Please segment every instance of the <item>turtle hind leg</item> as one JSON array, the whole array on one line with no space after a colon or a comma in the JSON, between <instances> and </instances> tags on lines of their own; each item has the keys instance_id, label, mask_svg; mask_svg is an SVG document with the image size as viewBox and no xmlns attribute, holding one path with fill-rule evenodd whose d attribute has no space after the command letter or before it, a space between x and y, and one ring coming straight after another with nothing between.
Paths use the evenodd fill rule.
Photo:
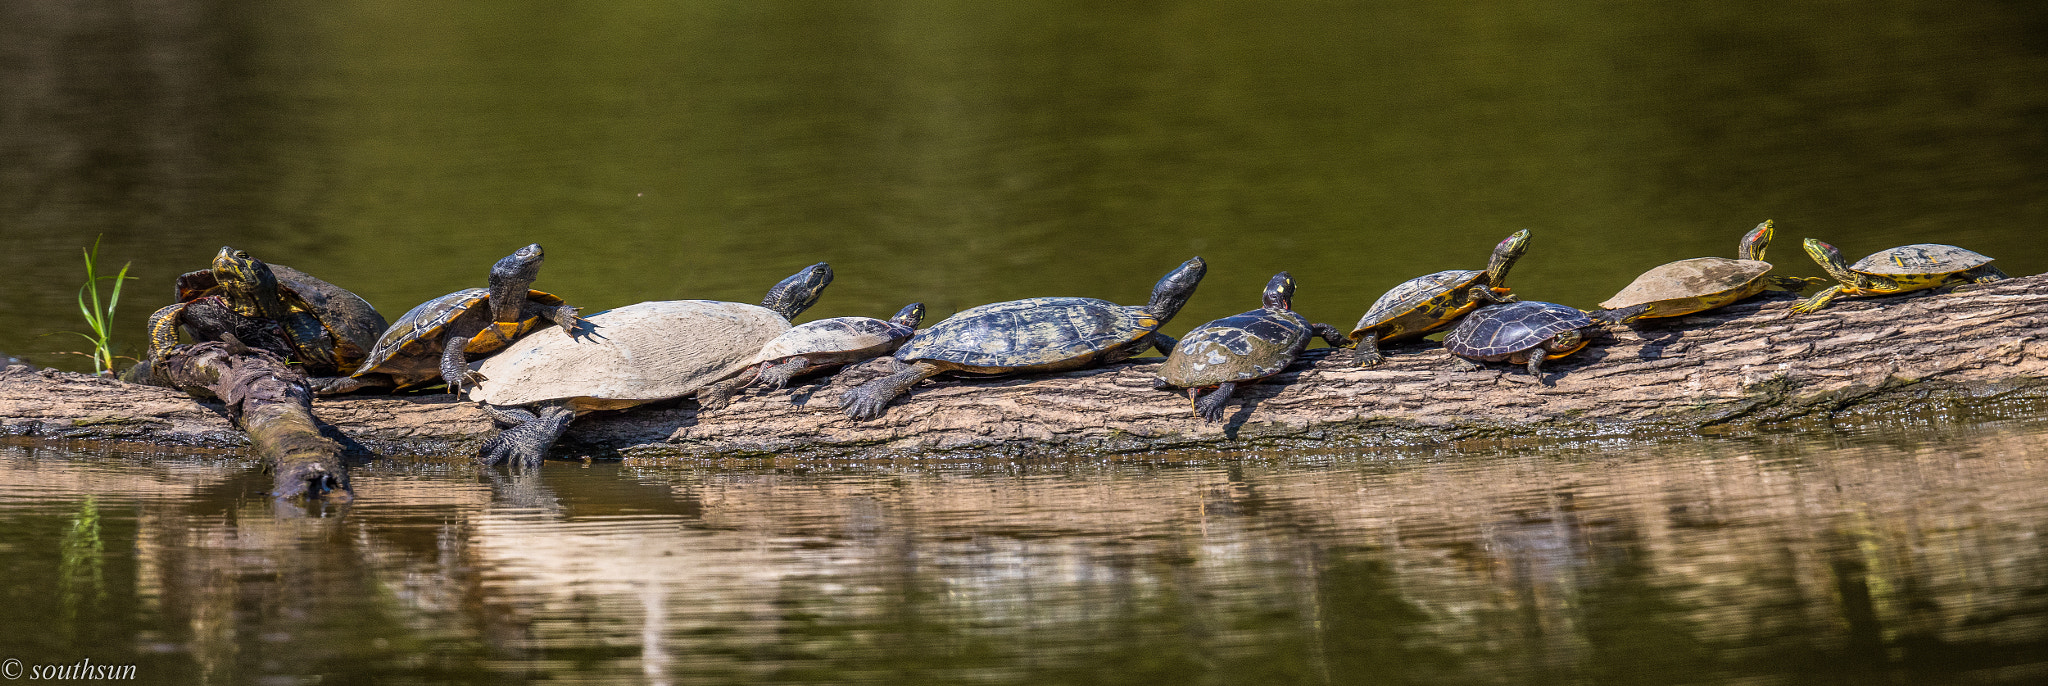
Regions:
<instances>
[{"instance_id":1,"label":"turtle hind leg","mask_svg":"<svg viewBox=\"0 0 2048 686\"><path fill-rule=\"evenodd\" d=\"M1790 312L1803 314L1815 312L1828 306L1844 290L1842 286L1837 285L1818 292L1806 300L1790 308Z\"/></svg>"},{"instance_id":2,"label":"turtle hind leg","mask_svg":"<svg viewBox=\"0 0 2048 686\"><path fill-rule=\"evenodd\" d=\"M1351 343L1347 336L1340 330L1331 325L1324 323L1311 324L1311 329L1314 335L1322 338L1326 344L1333 348L1342 348L1349 347Z\"/></svg>"},{"instance_id":3,"label":"turtle hind leg","mask_svg":"<svg viewBox=\"0 0 2048 686\"><path fill-rule=\"evenodd\" d=\"M1636 320L1649 311L1653 304L1646 303L1623 308L1599 310L1589 313L1592 319L1611 325L1621 325Z\"/></svg>"},{"instance_id":4,"label":"turtle hind leg","mask_svg":"<svg viewBox=\"0 0 2048 686\"><path fill-rule=\"evenodd\" d=\"M1789 291L1795 293L1803 292L1806 288L1827 285L1832 282L1826 279L1814 277L1771 276L1766 278L1765 290Z\"/></svg>"},{"instance_id":5,"label":"turtle hind leg","mask_svg":"<svg viewBox=\"0 0 2048 686\"><path fill-rule=\"evenodd\" d=\"M1378 349L1378 335L1376 331L1367 331L1353 346L1352 358L1355 367L1364 368L1376 366L1385 362L1386 356Z\"/></svg>"},{"instance_id":6,"label":"turtle hind leg","mask_svg":"<svg viewBox=\"0 0 2048 686\"><path fill-rule=\"evenodd\" d=\"M787 387L791 379L812 367L810 361L803 357L794 357L782 363L771 366L764 364L758 375L758 381L772 388L779 389Z\"/></svg>"},{"instance_id":7,"label":"turtle hind leg","mask_svg":"<svg viewBox=\"0 0 2048 686\"><path fill-rule=\"evenodd\" d=\"M760 370L760 366L749 366L733 376L706 386L697 391L694 397L702 410L719 410L729 405L732 397L741 389L756 379Z\"/></svg>"},{"instance_id":8,"label":"turtle hind leg","mask_svg":"<svg viewBox=\"0 0 2048 686\"><path fill-rule=\"evenodd\" d=\"M1234 382L1224 382L1194 402L1195 411L1204 421L1212 423L1220 421L1224 418L1225 409L1229 399L1234 393L1238 384Z\"/></svg>"},{"instance_id":9,"label":"turtle hind leg","mask_svg":"<svg viewBox=\"0 0 2048 686\"><path fill-rule=\"evenodd\" d=\"M1985 285L2011 278L1992 265L1985 265L1981 267L1963 272L1955 278L1962 283L1946 288L1945 292L1954 293L1981 289Z\"/></svg>"},{"instance_id":10,"label":"turtle hind leg","mask_svg":"<svg viewBox=\"0 0 2048 686\"><path fill-rule=\"evenodd\" d=\"M918 383L943 371L939 366L930 362L920 361L899 372L876 379L846 392L841 399L841 407L848 416L856 420L872 419L881 416L889 402L906 392Z\"/></svg>"},{"instance_id":11,"label":"turtle hind leg","mask_svg":"<svg viewBox=\"0 0 2048 686\"><path fill-rule=\"evenodd\" d=\"M553 403L539 407L539 413L519 412L511 413L485 406L495 420L524 419L518 425L501 431L481 445L477 458L482 464L491 465L509 462L519 466L531 467L540 465L548 452L564 432L575 414L565 403Z\"/></svg>"}]
</instances>

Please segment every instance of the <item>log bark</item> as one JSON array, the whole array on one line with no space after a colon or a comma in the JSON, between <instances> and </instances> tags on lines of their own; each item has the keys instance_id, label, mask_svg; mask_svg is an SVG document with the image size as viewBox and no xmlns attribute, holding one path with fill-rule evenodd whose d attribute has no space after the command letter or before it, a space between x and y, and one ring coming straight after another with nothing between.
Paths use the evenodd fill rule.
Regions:
<instances>
[{"instance_id":1,"label":"log bark","mask_svg":"<svg viewBox=\"0 0 2048 686\"><path fill-rule=\"evenodd\" d=\"M282 498L306 496L345 499L351 495L342 444L323 435L311 412L312 395L303 372L273 352L216 342L180 346L137 371L149 384L174 388L219 402L221 410L245 432L273 473L273 496Z\"/></svg>"},{"instance_id":2,"label":"log bark","mask_svg":"<svg viewBox=\"0 0 2048 686\"><path fill-rule=\"evenodd\" d=\"M1352 369L1348 351L1313 350L1288 373L1240 392L1220 424L1195 419L1184 397L1150 388L1158 357L1066 374L974 381L942 379L917 387L875 421L853 423L838 411L839 394L884 372L880 363L858 366L827 381L801 377L789 390L745 393L724 410L700 413L693 401L674 401L578 418L553 456L680 458L745 456L872 457L905 454L1070 451L1127 452L1190 448L1227 449L1409 445L1526 437L1573 439L1671 433L1713 433L1970 414L1993 417L2041 410L2048 387L2048 275L2012 279L1969 293L1846 300L1816 314L1788 316L1789 298L1759 300L1638 328L1611 328L1586 351L1551 365L1555 386L1536 385L1521 369L1498 364L1478 372L1453 372L1448 355L1430 341L1392 347L1386 365ZM0 432L17 436L132 440L224 447L241 443L217 410L210 411L179 394L68 373L12 369L0 373ZM495 429L481 412L446 395L323 398L312 404L314 417L351 451L383 454L468 454Z\"/></svg>"}]
</instances>

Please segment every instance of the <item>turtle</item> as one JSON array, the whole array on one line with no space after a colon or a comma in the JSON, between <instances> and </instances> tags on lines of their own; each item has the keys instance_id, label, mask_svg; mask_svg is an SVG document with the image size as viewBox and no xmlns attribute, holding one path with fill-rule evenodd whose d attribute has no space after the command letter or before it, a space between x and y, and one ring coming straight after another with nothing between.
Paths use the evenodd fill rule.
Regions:
<instances>
[{"instance_id":1,"label":"turtle","mask_svg":"<svg viewBox=\"0 0 2048 686\"><path fill-rule=\"evenodd\" d=\"M815 303L834 276L828 264L818 262L775 285L759 306L732 302L693 300L641 302L584 317L585 335L575 336L560 328L548 328L518 340L500 352L474 365L482 376L471 395L492 418L513 425L485 442L477 455L481 463L494 464L508 460L527 466L538 464L574 417L591 411L617 409L694 394L717 380L729 379L752 364L765 344L792 327L789 321Z\"/></svg>"},{"instance_id":2,"label":"turtle","mask_svg":"<svg viewBox=\"0 0 2048 686\"><path fill-rule=\"evenodd\" d=\"M366 301L355 294L287 266L267 264L233 247L222 247L212 262L211 269L186 273L176 280L176 303L158 310L149 318L150 355L161 357L178 344L177 332L187 308L197 299L213 298L242 316L277 322L290 349L278 352L289 360L300 363L307 374L316 376L341 374L360 365L388 326L386 320Z\"/></svg>"},{"instance_id":3,"label":"turtle","mask_svg":"<svg viewBox=\"0 0 2048 686\"><path fill-rule=\"evenodd\" d=\"M1915 244L1893 248L1870 255L1851 266L1836 247L1810 237L1803 242L1806 252L1840 284L1823 290L1790 309L1795 313L1811 313L1826 307L1837 297L1863 297L1896 294L1953 285L1952 290L1961 290L1973 284L1990 283L2010 277L1989 263L1994 259L1960 247L1941 244Z\"/></svg>"},{"instance_id":4,"label":"turtle","mask_svg":"<svg viewBox=\"0 0 2048 686\"><path fill-rule=\"evenodd\" d=\"M795 326L769 342L755 358L755 363L740 374L739 382L741 387L758 383L774 388L782 388L797 375L832 369L891 354L912 338L924 315L924 305L920 302L905 306L889 321L867 317L840 317L818 320ZM716 409L724 398L710 398L700 393L699 402L707 408Z\"/></svg>"},{"instance_id":5,"label":"turtle","mask_svg":"<svg viewBox=\"0 0 2048 686\"><path fill-rule=\"evenodd\" d=\"M490 270L489 288L469 288L444 295L412 308L384 333L368 356L349 376L312 379L310 383L317 395L333 395L370 387L389 387L400 390L435 382L443 383L458 396L477 382L476 373L466 369L471 357L490 354L549 322L574 335L581 322L578 309L551 293L530 289L545 258L543 247L534 242L497 261Z\"/></svg>"},{"instance_id":6,"label":"turtle","mask_svg":"<svg viewBox=\"0 0 2048 686\"><path fill-rule=\"evenodd\" d=\"M1538 301L1520 301L1480 308L1461 321L1444 339L1444 345L1463 369L1477 369L1479 362L1507 361L1516 364L1526 364L1529 373L1539 381L1546 383L1540 369L1544 361L1562 358L1583 349L1588 343L1587 335L1594 323L1587 313L1564 305Z\"/></svg>"},{"instance_id":7,"label":"turtle","mask_svg":"<svg viewBox=\"0 0 2048 686\"><path fill-rule=\"evenodd\" d=\"M1521 229L1496 245L1486 271L1448 270L1414 278L1395 287L1384 294L1368 309L1348 336L1352 343L1354 364L1359 367L1377 366L1385 360L1379 344L1421 337L1450 325L1463 315L1484 304L1513 302L1515 298L1505 284L1505 279L1513 264L1525 252L1530 232Z\"/></svg>"},{"instance_id":8,"label":"turtle","mask_svg":"<svg viewBox=\"0 0 2048 686\"><path fill-rule=\"evenodd\" d=\"M1041 297L987 304L961 311L915 336L894 354L895 361L909 366L849 391L841 397L841 407L848 416L858 420L879 418L889 402L923 380L942 373L976 376L1065 371L1118 362L1152 347L1170 355L1176 340L1157 330L1182 309L1206 272L1206 262L1195 256L1158 280L1147 305L1128 307L1100 299L1071 297Z\"/></svg>"},{"instance_id":9,"label":"turtle","mask_svg":"<svg viewBox=\"0 0 2048 686\"><path fill-rule=\"evenodd\" d=\"M1314 323L1291 309L1291 298L1296 288L1290 273L1283 271L1271 278L1264 291L1262 308L1203 323L1182 336L1158 371L1153 386L1161 390L1184 388L1198 416L1209 422L1221 421L1227 400L1241 384L1253 383L1281 372L1290 366L1314 337L1319 336L1332 347L1343 347L1348 341L1342 331L1328 324Z\"/></svg>"},{"instance_id":10,"label":"turtle","mask_svg":"<svg viewBox=\"0 0 2048 686\"><path fill-rule=\"evenodd\" d=\"M1770 276L1773 265L1762 260L1774 233L1774 222L1766 219L1743 237L1738 248L1739 259L1704 257L1671 262L1645 272L1617 294L1600 304L1601 310L1591 313L1593 319L1611 324L1623 324L1643 319L1676 317L1725 306L1769 290L1798 292L1809 286L1825 284L1825 280L1808 277Z\"/></svg>"}]
</instances>

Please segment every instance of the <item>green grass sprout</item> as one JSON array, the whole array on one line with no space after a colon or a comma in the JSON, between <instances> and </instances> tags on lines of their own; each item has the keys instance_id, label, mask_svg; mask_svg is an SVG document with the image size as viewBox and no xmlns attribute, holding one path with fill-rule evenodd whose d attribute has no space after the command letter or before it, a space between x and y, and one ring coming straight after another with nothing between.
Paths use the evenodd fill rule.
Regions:
<instances>
[{"instance_id":1,"label":"green grass sprout","mask_svg":"<svg viewBox=\"0 0 2048 686\"><path fill-rule=\"evenodd\" d=\"M100 276L96 265L101 239L97 237L92 247L84 250L87 281L79 289L78 306L92 333L68 332L88 340L93 347L91 351L79 353L92 357L96 374L109 375L114 367L112 336L112 318L119 302L123 281L137 278L128 276L132 261L124 265L115 276ZM113 281L110 294L102 307L99 285L103 281Z\"/></svg>"}]
</instances>

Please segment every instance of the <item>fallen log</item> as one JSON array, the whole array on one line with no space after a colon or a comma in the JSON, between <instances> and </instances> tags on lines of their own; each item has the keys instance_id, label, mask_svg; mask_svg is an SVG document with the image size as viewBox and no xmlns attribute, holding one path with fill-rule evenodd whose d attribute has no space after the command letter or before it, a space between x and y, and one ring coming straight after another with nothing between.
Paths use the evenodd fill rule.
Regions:
<instances>
[{"instance_id":1,"label":"fallen log","mask_svg":"<svg viewBox=\"0 0 2048 686\"><path fill-rule=\"evenodd\" d=\"M1611 329L1584 352L1551 365L1555 386L1538 385L1519 369L1497 364L1479 372L1453 372L1447 354L1430 342L1391 347L1386 365L1353 369L1348 351L1312 350L1292 371L1241 392L1220 424L1195 419L1184 397L1150 388L1158 358L1063 374L993 380L937 380L914 389L875 421L853 422L838 411L839 394L886 371L879 361L856 367L826 382L801 378L788 390L744 393L724 410L700 413L693 401L674 401L578 418L552 456L679 458L771 454L800 457L867 457L903 454L1065 451L1129 452L1173 449L1417 445L1479 439L1529 437L1588 438L1671 432L1734 432L1778 425L1873 420L1955 411L1990 414L2039 411L2048 387L2048 275L2012 279L1972 292L1842 301L1816 314L1788 316L1789 298L1759 300L1635 329ZM0 433L18 436L131 440L229 447L241 442L221 417L178 394L75 374L14 368L0 372ZM446 395L320 398L313 415L352 451L384 454L467 454L494 431L486 415Z\"/></svg>"},{"instance_id":2,"label":"fallen log","mask_svg":"<svg viewBox=\"0 0 2048 686\"><path fill-rule=\"evenodd\" d=\"M181 347L130 372L148 384L179 389L193 395L214 399L261 453L273 475L273 497L308 497L348 498L350 487L341 444L323 435L311 412L311 394L304 372L275 353L231 343L205 342Z\"/></svg>"}]
</instances>

